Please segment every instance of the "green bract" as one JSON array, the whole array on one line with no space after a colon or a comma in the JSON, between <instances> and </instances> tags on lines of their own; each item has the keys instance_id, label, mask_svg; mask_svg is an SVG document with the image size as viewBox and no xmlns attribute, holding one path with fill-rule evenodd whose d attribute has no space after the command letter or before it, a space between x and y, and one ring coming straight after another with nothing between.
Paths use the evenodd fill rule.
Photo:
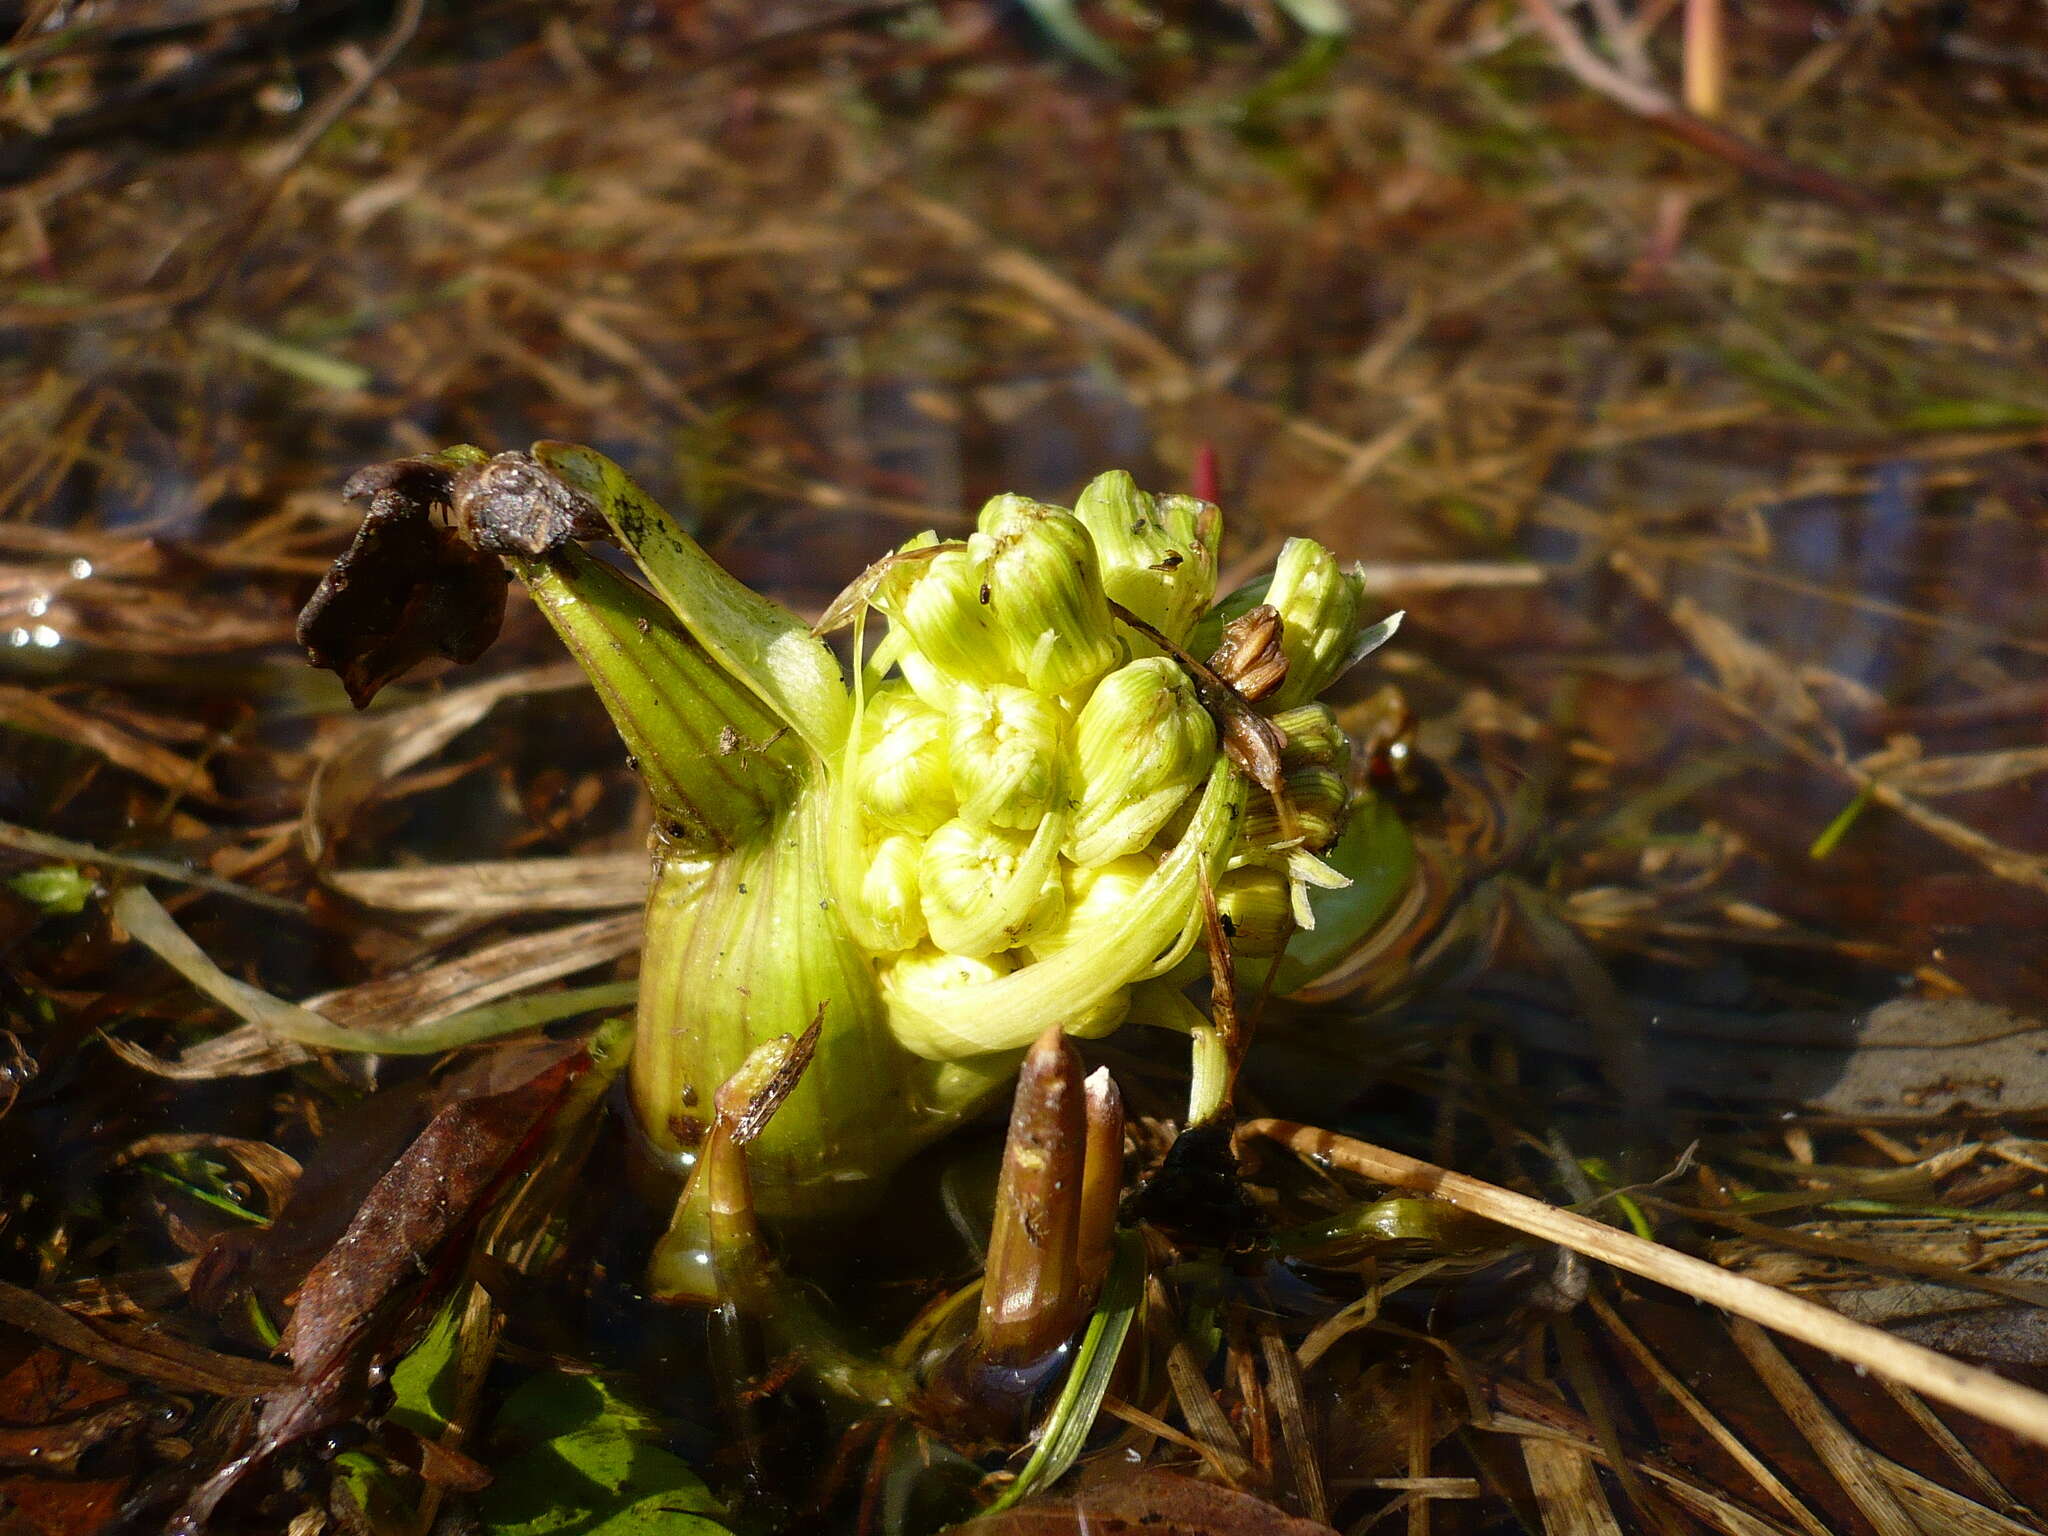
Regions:
<instances>
[{"instance_id":1,"label":"green bract","mask_svg":"<svg viewBox=\"0 0 2048 1536\"><path fill-rule=\"evenodd\" d=\"M1393 628L1358 624L1362 581L1311 540L1290 540L1272 581L1215 604L1220 514L1194 497L1144 494L1121 472L1099 477L1070 510L1012 495L989 501L964 543L923 535L870 569L827 616L854 629L854 676L802 621L730 576L608 460L586 448L542 442L528 455L455 450L386 469L430 481L475 549L503 555L594 683L647 783L657 818L631 1090L648 1140L687 1165L721 1086L764 1044L820 1026L816 1052L793 1092L746 1147L755 1203L769 1217L849 1210L908 1155L999 1094L1025 1048L1054 1022L1075 1034L1103 1033L1132 1016L1209 1036L1180 986L1199 966L1206 885L1250 961L1295 985L1293 930L1311 927L1320 969L1376 924L1409 876L1383 807L1362 818L1342 731L1316 694ZM1266 698L1247 701L1182 647L1206 654L1223 620L1264 600L1277 612L1286 674ZM700 1220L685 1203L654 1271L659 1291L701 1292ZM637 564L644 589L574 541L608 534ZM1251 710L1276 718L1261 767L1242 751ZM1342 838L1347 819L1373 836Z\"/></svg>"}]
</instances>

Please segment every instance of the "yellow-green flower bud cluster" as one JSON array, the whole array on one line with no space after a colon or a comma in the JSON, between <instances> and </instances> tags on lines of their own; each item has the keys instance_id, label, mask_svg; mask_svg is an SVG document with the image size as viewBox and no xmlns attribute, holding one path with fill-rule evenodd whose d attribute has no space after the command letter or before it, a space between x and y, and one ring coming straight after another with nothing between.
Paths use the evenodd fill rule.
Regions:
<instances>
[{"instance_id":1,"label":"yellow-green flower bud cluster","mask_svg":"<svg viewBox=\"0 0 2048 1536\"><path fill-rule=\"evenodd\" d=\"M1260 709L1277 727L1285 792L1245 787L1227 823L1195 807L1229 776L1215 682L1188 653L1214 612L1220 514L1196 497L1145 494L1121 471L1090 483L1072 511L1011 494L988 501L965 541L914 538L857 589L890 623L864 674L864 704L847 765L863 869L842 884L857 932L873 951L895 1018L960 1014L932 1054L956 1055L976 1026L971 1008L941 1003L939 992L987 997L1049 959L1073 969L1123 935L1138 910L1160 931L1158 946L1126 975L1092 978L1067 1025L1081 1033L1114 1028L1129 1007L1130 987L1171 971L1201 928L1183 841L1199 825L1226 930L1245 955L1275 955L1307 910L1303 886L1345 882L1314 856L1336 842L1347 801L1348 743L1332 712L1315 699L1357 642L1360 581L1311 540L1292 540L1265 597L1283 620L1288 675ZM1161 870L1173 862L1173 888L1190 896L1161 922Z\"/></svg>"},{"instance_id":2,"label":"yellow-green flower bud cluster","mask_svg":"<svg viewBox=\"0 0 2048 1536\"><path fill-rule=\"evenodd\" d=\"M1139 491L1128 472L1112 471L1095 479L1076 500L1075 515L1091 534L1098 552L1105 595L1137 615L1177 645L1185 645L1213 597L1219 515L1214 505L1188 495L1153 495ZM1134 645L1139 655L1156 653L1153 644L1139 636Z\"/></svg>"}]
</instances>

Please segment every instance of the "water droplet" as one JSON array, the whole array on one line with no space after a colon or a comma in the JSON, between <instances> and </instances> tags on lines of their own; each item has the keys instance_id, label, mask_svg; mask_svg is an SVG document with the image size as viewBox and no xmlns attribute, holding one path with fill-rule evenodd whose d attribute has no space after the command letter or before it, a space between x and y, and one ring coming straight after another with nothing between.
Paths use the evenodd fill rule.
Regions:
<instances>
[{"instance_id":1,"label":"water droplet","mask_svg":"<svg viewBox=\"0 0 2048 1536\"><path fill-rule=\"evenodd\" d=\"M28 603L26 611L29 617L41 617L48 612L49 600L46 596L37 596Z\"/></svg>"},{"instance_id":2,"label":"water droplet","mask_svg":"<svg viewBox=\"0 0 2048 1536\"><path fill-rule=\"evenodd\" d=\"M69 575L76 580L84 580L92 576L94 568L90 560L81 557L72 559L69 566Z\"/></svg>"},{"instance_id":3,"label":"water droplet","mask_svg":"<svg viewBox=\"0 0 2048 1536\"><path fill-rule=\"evenodd\" d=\"M61 642L61 634L49 625L37 625L32 633L32 639L38 647L53 648Z\"/></svg>"},{"instance_id":4,"label":"water droplet","mask_svg":"<svg viewBox=\"0 0 2048 1536\"><path fill-rule=\"evenodd\" d=\"M28 645L31 638L30 633L26 628L16 627L10 632L9 641L12 646L21 647Z\"/></svg>"}]
</instances>

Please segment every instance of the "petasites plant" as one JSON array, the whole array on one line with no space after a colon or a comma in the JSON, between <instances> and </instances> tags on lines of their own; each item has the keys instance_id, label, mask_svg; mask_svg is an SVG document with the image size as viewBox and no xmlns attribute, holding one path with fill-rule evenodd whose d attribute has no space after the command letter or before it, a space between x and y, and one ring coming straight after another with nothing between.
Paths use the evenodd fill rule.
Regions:
<instances>
[{"instance_id":1,"label":"petasites plant","mask_svg":"<svg viewBox=\"0 0 2048 1536\"><path fill-rule=\"evenodd\" d=\"M771 1219L854 1209L908 1154L991 1101L1047 1026L1094 1037L1134 1020L1205 1034L1185 987L1210 973L1204 932L1231 934L1238 980L1297 987L1371 928L1409 877L1409 846L1396 818L1352 782L1346 737L1320 694L1393 631L1397 617L1366 625L1360 577L1311 540L1289 539L1270 578L1216 604L1219 511L1193 496L1145 494L1121 471L1100 475L1069 509L1007 494L988 502L965 540L922 535L872 565L814 628L729 575L610 461L583 446L543 443L495 458L466 446L365 471L349 489L372 500L363 531L301 623L313 659L340 671L359 702L429 651L470 659L495 630L503 560L592 679L651 795L653 866L630 1085L646 1137L683 1167L694 1161L720 1087L762 1044L821 1026L803 1079L747 1147L756 1206ZM655 1271L656 1287L678 1296L700 1292L698 1218L685 1203ZM627 552L645 588L583 547L605 539ZM854 642L851 681L821 634L848 625ZM404 550L403 575L379 578L379 543Z\"/></svg>"}]
</instances>

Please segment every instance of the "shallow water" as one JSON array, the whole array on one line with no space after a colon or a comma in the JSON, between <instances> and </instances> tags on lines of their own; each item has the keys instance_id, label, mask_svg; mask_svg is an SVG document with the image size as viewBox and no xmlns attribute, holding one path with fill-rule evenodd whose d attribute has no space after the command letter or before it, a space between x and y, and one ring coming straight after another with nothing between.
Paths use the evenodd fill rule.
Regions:
<instances>
[{"instance_id":1,"label":"shallow water","mask_svg":"<svg viewBox=\"0 0 2048 1536\"><path fill-rule=\"evenodd\" d=\"M1572 79L1515 7L1354 3L1348 38L1312 40L1291 5L1101 8L1114 75L1010 6L466 6L438 12L300 161L275 157L388 36L381 11L78 16L88 31L8 63L11 213L0 246L0 744L0 999L12 1060L0 1277L80 1305L103 1276L151 1276L148 1302L218 1348L258 1349L246 1323L187 1306L181 1265L245 1221L192 1193L216 1176L146 1136L239 1136L306 1157L366 1098L359 1064L197 1081L153 1075L110 1053L102 1032L166 1059L221 1031L224 1015L108 929L102 898L135 854L266 892L269 907L158 879L179 920L226 970L286 999L316 996L591 913L380 909L337 889L337 871L636 850L646 813L599 708L574 688L519 696L423 756L306 811L316 770L361 737L339 688L292 645L292 617L357 520L337 490L360 465L455 442L585 441L613 455L750 581L814 613L879 550L1010 489L1061 501L1107 466L1165 490L1214 481L1240 576L1299 533L1364 562L1407 626L1354 696L1398 686L1450 787L1409 807L1443 862L1443 942L1390 959L1365 998L1270 1017L1247 1092L1263 1105L1576 1199L1503 1125L1651 1179L1697 1136L1724 1173L1750 1154L1845 1165L2040 1136L2048 1078L2024 1043L2048 1004L2048 754L2048 422L2042 49L2021 4L1878 11L1804 3L1731 19L1728 128L1831 182L1699 153ZM615 1128L588 1176L609 1198L508 1340L491 1392L549 1362L634 1368L683 1453L728 1487L747 1486L701 1369L700 1324L659 1317L632 1294L652 1231ZM934 1189L984 1139L909 1174L898 1233L812 1262L845 1313L877 1340L974 1268ZM400 709L559 655L517 597L503 638L469 674L430 664L379 702ZM133 1434L95 1449L62 1481L115 1502L177 1479ZM2039 1203L2013 1161L1948 1170L1915 1193L1921 1206ZM1120 1037L1106 1058L1149 1114L1173 1114L1172 1052ZM1397 1468L1350 1447L1342 1524L1376 1508L1369 1479L1431 1471L1429 1446ZM770 1408L772 1445L829 1441L811 1410ZM1500 1502L1437 1501L1442 1529L1491 1530ZM1677 22L1653 34L1648 67L1676 90ZM1331 1414L1362 1415L1353 1382L1317 1383ZM1280 1303L1296 1328L1343 1288ZM80 863L18 829L103 850ZM1873 1016L1911 1059L1871 1055ZM422 1070L386 1062L387 1093Z\"/></svg>"}]
</instances>

